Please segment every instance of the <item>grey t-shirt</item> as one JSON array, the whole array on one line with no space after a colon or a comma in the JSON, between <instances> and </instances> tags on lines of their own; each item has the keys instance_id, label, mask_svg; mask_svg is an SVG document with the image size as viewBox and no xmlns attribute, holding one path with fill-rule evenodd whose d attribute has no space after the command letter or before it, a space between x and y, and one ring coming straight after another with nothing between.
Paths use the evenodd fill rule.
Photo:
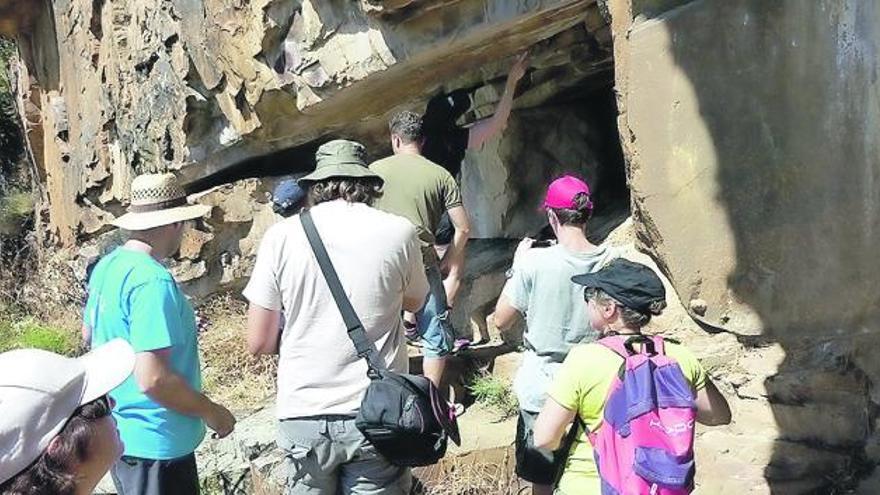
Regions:
<instances>
[{"instance_id":1,"label":"grey t-shirt","mask_svg":"<svg viewBox=\"0 0 880 495\"><path fill-rule=\"evenodd\" d=\"M539 412L546 398L546 391L559 367L573 345L594 341L598 334L590 327L583 297L583 288L571 282L571 276L596 271L617 256L611 248L600 246L590 253L575 253L558 244L547 248L534 248L523 255L513 266L512 273L503 290L511 305L525 316L526 324L524 339L527 350L523 357L523 361L514 381L514 387L521 409L532 412Z\"/></svg>"}]
</instances>

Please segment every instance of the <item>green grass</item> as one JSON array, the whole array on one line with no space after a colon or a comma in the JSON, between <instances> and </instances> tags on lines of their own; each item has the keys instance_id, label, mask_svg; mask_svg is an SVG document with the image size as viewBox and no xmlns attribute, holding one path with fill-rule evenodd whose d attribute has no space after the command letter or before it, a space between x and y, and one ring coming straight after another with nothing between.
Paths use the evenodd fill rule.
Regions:
<instances>
[{"instance_id":1,"label":"green grass","mask_svg":"<svg viewBox=\"0 0 880 495\"><path fill-rule=\"evenodd\" d=\"M0 352L22 348L35 348L42 349L65 355L74 355L78 349L78 343L74 332L66 329L45 325L29 317L14 321L0 321Z\"/></svg>"},{"instance_id":2,"label":"green grass","mask_svg":"<svg viewBox=\"0 0 880 495\"><path fill-rule=\"evenodd\" d=\"M492 409L499 414L501 420L507 419L517 414L518 404L516 398L511 389L511 383L490 374L477 374L472 378L467 386L468 390L472 393L478 402Z\"/></svg>"},{"instance_id":3,"label":"green grass","mask_svg":"<svg viewBox=\"0 0 880 495\"><path fill-rule=\"evenodd\" d=\"M0 194L0 233L12 234L19 230L29 216L33 214L34 208L34 198L30 193L16 190L12 190L5 194Z\"/></svg>"}]
</instances>

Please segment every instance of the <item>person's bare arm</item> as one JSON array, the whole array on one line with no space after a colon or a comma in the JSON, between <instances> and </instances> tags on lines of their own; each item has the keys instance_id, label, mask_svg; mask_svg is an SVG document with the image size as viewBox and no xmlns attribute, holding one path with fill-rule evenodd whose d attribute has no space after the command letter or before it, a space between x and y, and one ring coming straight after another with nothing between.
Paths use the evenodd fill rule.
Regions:
<instances>
[{"instance_id":1,"label":"person's bare arm","mask_svg":"<svg viewBox=\"0 0 880 495\"><path fill-rule=\"evenodd\" d=\"M269 354L278 354L279 350L280 320L280 311L267 309L257 304L251 303L248 310L247 331L247 342L248 350L252 355Z\"/></svg>"},{"instance_id":2,"label":"person's bare arm","mask_svg":"<svg viewBox=\"0 0 880 495\"><path fill-rule=\"evenodd\" d=\"M444 287L446 291L448 305L453 305L460 287L464 269L465 253L465 248L470 235L470 226L467 213L463 206L456 206L448 210L449 217L455 229L453 240L451 245L445 254L441 263L441 272L447 275L444 281Z\"/></svg>"},{"instance_id":3,"label":"person's bare arm","mask_svg":"<svg viewBox=\"0 0 880 495\"><path fill-rule=\"evenodd\" d=\"M493 318L495 326L502 331L509 329L517 320L522 314L510 302L510 300L503 292L497 301ZM535 240L526 236L519 243L513 256L512 267L516 267L522 258L531 248Z\"/></svg>"},{"instance_id":4,"label":"person's bare arm","mask_svg":"<svg viewBox=\"0 0 880 495\"><path fill-rule=\"evenodd\" d=\"M575 416L575 412L564 407L558 403L552 398L548 398L537 419L534 426L534 443L537 448L549 450L556 450L560 445L566 431L566 427L572 424Z\"/></svg>"},{"instance_id":5,"label":"person's bare arm","mask_svg":"<svg viewBox=\"0 0 880 495\"><path fill-rule=\"evenodd\" d=\"M83 324L81 329L82 347L84 349L90 349L91 345L91 340L92 330L90 326L86 324Z\"/></svg>"},{"instance_id":6,"label":"person's bare arm","mask_svg":"<svg viewBox=\"0 0 880 495\"><path fill-rule=\"evenodd\" d=\"M503 132L507 125L512 108L513 97L518 83L525 73L528 66L528 53L524 52L518 56L508 75L504 92L493 116L479 121L470 127L468 139L468 149L479 149L488 141Z\"/></svg>"},{"instance_id":7,"label":"person's bare arm","mask_svg":"<svg viewBox=\"0 0 880 495\"><path fill-rule=\"evenodd\" d=\"M519 311L511 305L508 297L502 293L499 297L494 312L494 324L502 332L509 329L519 319L520 315Z\"/></svg>"},{"instance_id":8,"label":"person's bare arm","mask_svg":"<svg viewBox=\"0 0 880 495\"><path fill-rule=\"evenodd\" d=\"M141 352L136 355L134 374L137 383L141 390L155 402L178 413L203 419L211 429L215 431L218 437L224 437L233 431L236 421L233 415L224 407L212 401L203 394L193 389L185 379L171 369L168 363L170 348Z\"/></svg>"},{"instance_id":9,"label":"person's bare arm","mask_svg":"<svg viewBox=\"0 0 880 495\"><path fill-rule=\"evenodd\" d=\"M731 412L727 401L711 380L707 376L705 387L697 392L696 399L696 403L697 411L696 420L703 425L712 426L724 425L730 423L731 419Z\"/></svg>"},{"instance_id":10,"label":"person's bare arm","mask_svg":"<svg viewBox=\"0 0 880 495\"><path fill-rule=\"evenodd\" d=\"M407 247L406 253L406 269L408 273L406 277L407 281L403 296L402 305L404 312L404 320L408 322L415 322L415 313L422 309L427 299L429 289L429 285L425 270L424 260L422 256L421 245L415 230L413 230L411 239Z\"/></svg>"},{"instance_id":11,"label":"person's bare arm","mask_svg":"<svg viewBox=\"0 0 880 495\"><path fill-rule=\"evenodd\" d=\"M417 313L423 307L425 302L425 298L413 298L404 296L403 301L403 310L409 314Z\"/></svg>"}]
</instances>

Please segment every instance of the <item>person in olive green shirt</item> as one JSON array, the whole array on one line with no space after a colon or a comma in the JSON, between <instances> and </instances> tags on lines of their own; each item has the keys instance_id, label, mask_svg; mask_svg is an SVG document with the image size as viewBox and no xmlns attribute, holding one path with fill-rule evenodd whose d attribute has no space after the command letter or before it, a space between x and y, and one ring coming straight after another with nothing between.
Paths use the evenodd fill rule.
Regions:
<instances>
[{"instance_id":1,"label":"person in olive green shirt","mask_svg":"<svg viewBox=\"0 0 880 495\"><path fill-rule=\"evenodd\" d=\"M393 155L373 163L369 168L384 179L384 194L375 205L378 209L407 218L415 225L421 244L430 291L424 308L416 314L416 327L423 342L424 362L424 374L440 389L447 358L453 347L454 333L448 316L460 284L464 261L464 251L469 235L469 223L467 214L462 204L460 190L455 180L447 170L420 155L424 139L421 117L412 112L404 111L394 116L389 123ZM434 234L443 212L447 212L456 230L452 244L440 260L434 249Z\"/></svg>"}]
</instances>

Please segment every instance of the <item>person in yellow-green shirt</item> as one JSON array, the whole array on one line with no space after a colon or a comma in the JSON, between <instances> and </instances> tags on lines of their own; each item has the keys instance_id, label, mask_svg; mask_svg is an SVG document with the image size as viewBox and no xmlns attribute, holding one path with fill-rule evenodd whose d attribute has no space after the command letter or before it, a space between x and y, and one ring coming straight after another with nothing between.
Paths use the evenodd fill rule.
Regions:
<instances>
[{"instance_id":1,"label":"person in yellow-green shirt","mask_svg":"<svg viewBox=\"0 0 880 495\"><path fill-rule=\"evenodd\" d=\"M549 397L535 423L534 438L536 447L553 450L560 446L566 430L577 415L583 424L593 432L597 429L602 418L608 391L623 362L622 358L609 348L597 343L576 346L570 352L556 375L548 393ZM571 281L585 287L584 296L591 326L603 336L624 340L641 333L642 328L665 307L665 290L658 276L647 266L621 258L614 260L597 272L574 276ZM711 426L730 423L731 413L728 404L691 351L679 344L667 340L666 354L676 360L694 392L698 423ZM589 495L601 493L599 476L589 440L583 432L578 432L570 449L563 473L557 485L555 494L570 495Z\"/></svg>"}]
</instances>

